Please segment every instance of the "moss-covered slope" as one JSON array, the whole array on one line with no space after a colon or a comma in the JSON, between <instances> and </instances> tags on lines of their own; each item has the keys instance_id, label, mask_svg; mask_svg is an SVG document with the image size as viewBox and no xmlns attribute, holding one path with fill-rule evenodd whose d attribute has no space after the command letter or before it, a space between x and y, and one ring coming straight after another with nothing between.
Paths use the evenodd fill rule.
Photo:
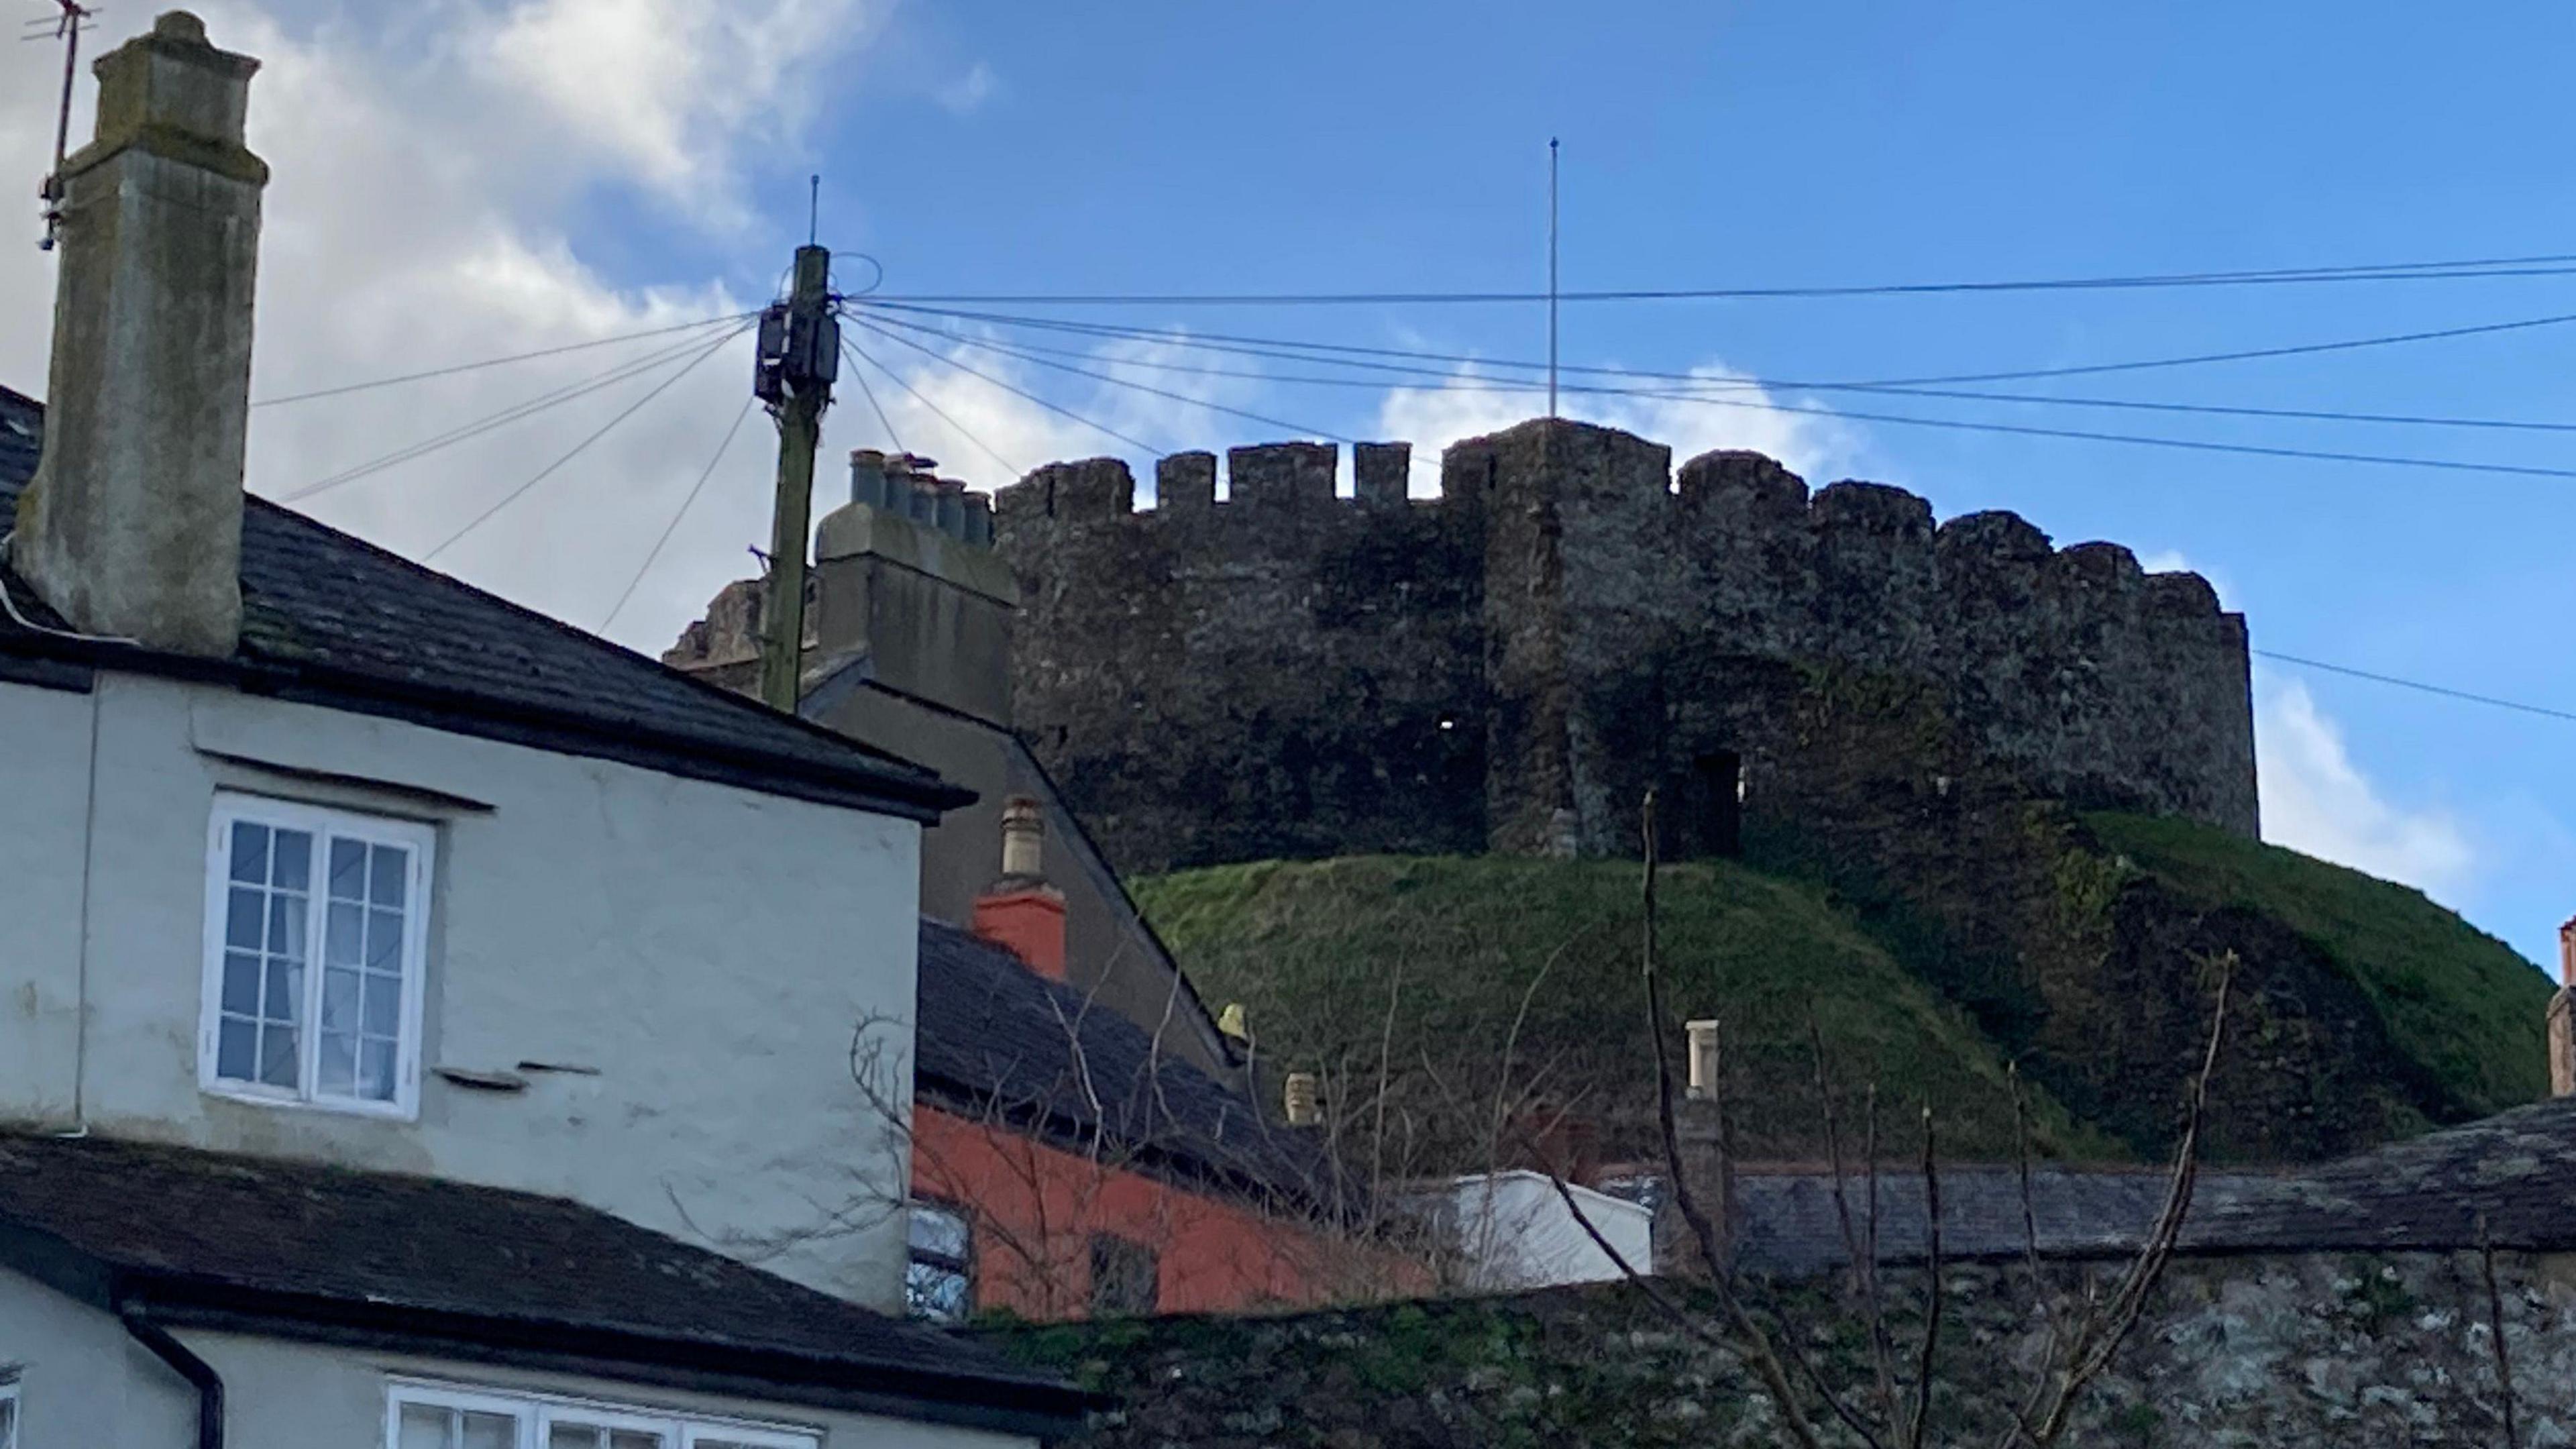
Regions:
<instances>
[{"instance_id":1,"label":"moss-covered slope","mask_svg":"<svg viewBox=\"0 0 2576 1449\"><path fill-rule=\"evenodd\" d=\"M2038 1144L2053 1156L2115 1158L2159 1152L2205 1019L2200 961L2234 950L2241 970L2212 1146L2222 1157L2320 1157L2539 1096L2545 981L2515 953L2412 890L2186 821L2042 812L1986 872L1960 871L1955 919L1997 923L1972 938L1987 967L1918 933L1899 937L1822 886L1722 862L1673 865L1662 874L1661 948L1671 995L1669 1022L1710 1015L1725 1020L1742 1150L1753 1156L1817 1156L1824 1142L1807 1022L1821 1029L1850 1147L1861 1089L1878 1085L1890 1152L1916 1150L1920 1104L1939 1109L1945 1150L1960 1157L2009 1155L2014 1136L2003 1062L2017 1055L2032 1078ZM1137 898L1210 1000L1243 1003L1271 1069L1320 1070L1345 1125L1366 1134L1385 1121L1384 1168L1412 1172L1472 1167L1527 1140L1508 1124L1530 1102L1596 1127L1608 1157L1651 1152L1652 1069L1639 976L1638 866L1612 861L1372 857L1208 868L1136 882ZM1970 1012L2000 972L2026 1000L2009 1019Z\"/></svg>"},{"instance_id":2,"label":"moss-covered slope","mask_svg":"<svg viewBox=\"0 0 2576 1449\"><path fill-rule=\"evenodd\" d=\"M2538 1098L2547 1090L2542 1018L2551 989L2545 978L2514 950L2411 888L2186 820L2097 813L2084 822L2120 858L2212 908L2232 906L2262 911L2316 945L2362 989L2399 1053L2431 1074L2466 1115L2480 1115Z\"/></svg>"},{"instance_id":3,"label":"moss-covered slope","mask_svg":"<svg viewBox=\"0 0 2576 1449\"><path fill-rule=\"evenodd\" d=\"M1389 1169L1419 1173L1480 1165L1515 1103L1562 1110L1599 1130L1610 1157L1648 1153L1654 1082L1639 961L1639 867L1616 861L1370 857L1215 867L1136 882L1139 901L1210 1001L1243 1003L1272 1070L1321 1070L1347 1121L1377 1122L1382 1061ZM2013 1113L2001 1057L1973 1025L1859 931L1818 889L1723 863L1685 863L1661 873L1660 941L1673 1021L1714 1015L1726 1023L1738 1128L1745 1151L1773 1157L1817 1152L1821 1119L1807 1026L1811 1009L1856 1144L1861 1088L1881 1083L1891 1151L1915 1151L1919 1103L1939 1104L1945 1141L1965 1155L2010 1153ZM2043 1147L2083 1157L2117 1153L2109 1141L2077 1129L2043 1092L2035 1107ZM1507 1126L1503 1148L1521 1145Z\"/></svg>"}]
</instances>

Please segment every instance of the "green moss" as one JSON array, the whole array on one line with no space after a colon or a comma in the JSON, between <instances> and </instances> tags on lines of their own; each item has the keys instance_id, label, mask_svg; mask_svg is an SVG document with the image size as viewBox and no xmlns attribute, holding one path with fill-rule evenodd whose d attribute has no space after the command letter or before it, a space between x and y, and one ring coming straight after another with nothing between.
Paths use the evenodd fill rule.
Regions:
<instances>
[{"instance_id":1,"label":"green moss","mask_svg":"<svg viewBox=\"0 0 2576 1449\"><path fill-rule=\"evenodd\" d=\"M2546 1095L2543 1015L2551 988L2531 962L2413 889L2187 820L2101 813L2084 820L2107 847L2206 905L2238 905L2268 913L2313 942L2347 973L2377 1010L2393 1044L2437 1076L2467 1115L2480 1115Z\"/></svg>"},{"instance_id":2,"label":"green moss","mask_svg":"<svg viewBox=\"0 0 2576 1449\"><path fill-rule=\"evenodd\" d=\"M1602 1129L1606 1151L1645 1155L1654 1083L1640 973L1639 867L1616 861L1372 857L1215 867L1135 882L1139 902L1211 1002L1245 1002L1262 1056L1279 1068L1323 1071L1328 1092L1374 1121L1384 1062L1390 1170L1421 1171L1480 1166L1499 1102L1525 1096L1561 1103ZM1711 1015L1725 1021L1740 1143L1750 1154L1809 1155L1823 1145L1807 1026L1811 1010L1833 1064L1847 1148L1856 1154L1861 1088L1879 1084L1889 1154L1912 1152L1918 1103L1939 1106L1945 1149L1960 1156L2007 1156L2013 1149L2012 1113L2000 1053L1968 1020L1900 966L1819 890L1724 862L1669 866L1661 875L1660 950L1668 985L1670 1038L1678 1061L1680 1021ZM2118 1150L2043 1097L2036 1105L2043 1149L2075 1157L2113 1157Z\"/></svg>"}]
</instances>

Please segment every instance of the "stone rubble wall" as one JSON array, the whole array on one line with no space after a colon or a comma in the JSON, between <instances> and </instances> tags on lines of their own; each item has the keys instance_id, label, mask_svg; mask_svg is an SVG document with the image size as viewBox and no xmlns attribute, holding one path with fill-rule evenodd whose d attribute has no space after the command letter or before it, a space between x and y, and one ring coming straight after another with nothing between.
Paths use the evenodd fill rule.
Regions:
<instances>
[{"instance_id":1,"label":"stone rubble wall","mask_svg":"<svg viewBox=\"0 0 2576 1449\"><path fill-rule=\"evenodd\" d=\"M1452 1446L1770 1446L1786 1442L1775 1407L1739 1361L1681 1330L1632 1287L1613 1285L1260 1318L1169 1318L991 1331L990 1336L1027 1361L1071 1374L1119 1399L1085 1442L1099 1449L1326 1445L1326 1449L1448 1449ZM2183 1446L2344 1449L2505 1443L2485 1293L2475 1254L2256 1257L2178 1263L2109 1371L2087 1392L2064 1443L2125 1449ZM2046 1351L2047 1327L2020 1268L1972 1267L1945 1271L1948 1296L1929 1443L1994 1444ZM2576 1299L2565 1260L2499 1255L2499 1276L2521 1444L2536 1449L2576 1444ZM1833 1281L1753 1286L1757 1302L1787 1308L1820 1368L1858 1403L1870 1379L1861 1319ZM1901 1352L1915 1345L1921 1276L1890 1274L1891 1327ZM2056 1321L2078 1311L2079 1273L2051 1268ZM1823 1423L1828 1444L1858 1443L1840 1424Z\"/></svg>"}]
</instances>

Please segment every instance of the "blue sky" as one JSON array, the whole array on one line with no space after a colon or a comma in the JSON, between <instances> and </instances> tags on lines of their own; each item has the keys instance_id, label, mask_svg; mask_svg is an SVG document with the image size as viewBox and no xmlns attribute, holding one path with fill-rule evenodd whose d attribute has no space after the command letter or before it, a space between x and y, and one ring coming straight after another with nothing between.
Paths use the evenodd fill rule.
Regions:
<instances>
[{"instance_id":1,"label":"blue sky","mask_svg":"<svg viewBox=\"0 0 2576 1449\"><path fill-rule=\"evenodd\" d=\"M824 240L883 263L886 293L1521 290L1544 283L1545 141L1563 138L1564 284L1571 289L1964 280L2327 265L2576 252L2564 84L2576 23L2566 7L2229 6L1877 5L871 5L859 0L443 0L408 9L246 0L207 7L215 38L265 55L252 139L274 162L259 378L269 392L494 355L754 305L804 231L805 175L822 171ZM1861 475L1924 492L1942 515L2008 506L2067 543L2102 537L2209 573L2266 649L2576 709L2567 566L2576 481L2199 453L1632 401L1610 416L1690 450L1723 442L1775 448L1821 481ZM1567 361L1794 379L2014 370L2293 344L2576 313L2576 275L2262 288L1568 306ZM2268 664L2257 669L2271 834L2420 885L2542 962L2576 900L2576 726ZM740 405L740 359L730 351L437 562L596 628ZM2576 325L2412 346L2007 386L2070 396L2576 422ZM1764 394L1796 406L2573 468L2576 436L1768 392ZM611 395L313 500L319 515L418 554L606 419ZM372 394L364 407L260 415L253 484L274 494L607 363L601 355ZM1517 359L1544 352L1543 317L1532 306L1223 308L1133 305L1053 312L1086 320ZM1492 395L1329 388L1173 371L1206 354L1149 348L1122 375L1339 435L1442 438L1520 410ZM664 643L759 539L763 463L749 444L727 456L611 632L643 648ZM873 338L870 346L1019 467L1067 454L1147 454ZM1155 446L1225 446L1282 430L967 350L958 356ZM0 278L0 380L40 392L47 265L28 250ZM8 57L0 158L31 179L43 169L42 46ZM981 486L1008 475L891 389L897 429ZM832 415L832 447L882 441L853 394Z\"/></svg>"}]
</instances>

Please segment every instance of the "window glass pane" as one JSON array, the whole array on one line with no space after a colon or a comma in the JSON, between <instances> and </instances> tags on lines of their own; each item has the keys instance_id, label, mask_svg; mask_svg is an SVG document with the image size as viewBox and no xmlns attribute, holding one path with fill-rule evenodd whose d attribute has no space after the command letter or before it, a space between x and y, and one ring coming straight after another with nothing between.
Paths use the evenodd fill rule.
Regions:
<instances>
[{"instance_id":1,"label":"window glass pane","mask_svg":"<svg viewBox=\"0 0 2576 1449\"><path fill-rule=\"evenodd\" d=\"M257 1037L257 1026L249 1020L226 1018L219 1023L219 1041L217 1059L217 1075L222 1078L241 1081L254 1080Z\"/></svg>"},{"instance_id":2,"label":"window glass pane","mask_svg":"<svg viewBox=\"0 0 2576 1449\"><path fill-rule=\"evenodd\" d=\"M264 896L260 890L236 886L229 892L226 926L226 942L228 946L256 950L263 946Z\"/></svg>"},{"instance_id":3,"label":"window glass pane","mask_svg":"<svg viewBox=\"0 0 2576 1449\"><path fill-rule=\"evenodd\" d=\"M266 984L261 1014L269 1022L292 1025L301 1017L302 973L300 966L292 960L271 957L267 959L265 971Z\"/></svg>"},{"instance_id":4,"label":"window glass pane","mask_svg":"<svg viewBox=\"0 0 2576 1449\"><path fill-rule=\"evenodd\" d=\"M302 896L282 891L270 895L267 948L272 953L300 961L304 958L306 948L305 902Z\"/></svg>"},{"instance_id":5,"label":"window glass pane","mask_svg":"<svg viewBox=\"0 0 2576 1449\"><path fill-rule=\"evenodd\" d=\"M454 1411L442 1407L406 1402L401 1406L398 1421L398 1449L457 1449Z\"/></svg>"},{"instance_id":6,"label":"window glass pane","mask_svg":"<svg viewBox=\"0 0 2576 1449\"><path fill-rule=\"evenodd\" d=\"M462 1414L462 1449L516 1449L518 1418L508 1414L471 1411Z\"/></svg>"},{"instance_id":7,"label":"window glass pane","mask_svg":"<svg viewBox=\"0 0 2576 1449\"><path fill-rule=\"evenodd\" d=\"M398 971L402 966L403 918L400 912L379 909L368 911L366 963L370 968L385 971Z\"/></svg>"},{"instance_id":8,"label":"window glass pane","mask_svg":"<svg viewBox=\"0 0 2576 1449\"><path fill-rule=\"evenodd\" d=\"M556 1421L549 1430L547 1449L597 1449L604 1443L601 1431L595 1427Z\"/></svg>"},{"instance_id":9,"label":"window glass pane","mask_svg":"<svg viewBox=\"0 0 2576 1449\"><path fill-rule=\"evenodd\" d=\"M397 847L379 845L372 848L369 899L374 905L399 911L404 905L409 852Z\"/></svg>"},{"instance_id":10,"label":"window glass pane","mask_svg":"<svg viewBox=\"0 0 2576 1449\"><path fill-rule=\"evenodd\" d=\"M910 1213L910 1242L913 1249L960 1260L967 1256L969 1233L965 1218L959 1213L940 1207L916 1205Z\"/></svg>"},{"instance_id":11,"label":"window glass pane","mask_svg":"<svg viewBox=\"0 0 2576 1449\"><path fill-rule=\"evenodd\" d=\"M370 974L365 977L363 1029L372 1036L391 1038L398 1036L402 1000L401 977L393 975Z\"/></svg>"},{"instance_id":12,"label":"window glass pane","mask_svg":"<svg viewBox=\"0 0 2576 1449\"><path fill-rule=\"evenodd\" d=\"M360 907L335 901L328 908L325 950L325 962L332 965L355 966L362 961L363 913Z\"/></svg>"},{"instance_id":13,"label":"window glass pane","mask_svg":"<svg viewBox=\"0 0 2576 1449\"><path fill-rule=\"evenodd\" d=\"M267 881L267 856L269 833L266 827L248 822L235 822L232 828L230 854L230 877L233 881L256 884Z\"/></svg>"},{"instance_id":14,"label":"window glass pane","mask_svg":"<svg viewBox=\"0 0 2576 1449\"><path fill-rule=\"evenodd\" d=\"M258 1080L267 1085L295 1090L299 1084L300 1072L295 1031L290 1027L268 1026L261 1031L260 1068Z\"/></svg>"},{"instance_id":15,"label":"window glass pane","mask_svg":"<svg viewBox=\"0 0 2576 1449\"><path fill-rule=\"evenodd\" d=\"M611 1449L661 1449L666 1443L666 1436L659 1433L635 1430L619 1430L611 1432L608 1441Z\"/></svg>"},{"instance_id":16,"label":"window glass pane","mask_svg":"<svg viewBox=\"0 0 2576 1449\"><path fill-rule=\"evenodd\" d=\"M970 1310L970 1284L966 1274L953 1268L916 1260L908 1265L905 1288L907 1311L913 1316L936 1322L953 1322L963 1319Z\"/></svg>"},{"instance_id":17,"label":"window glass pane","mask_svg":"<svg viewBox=\"0 0 2576 1449\"><path fill-rule=\"evenodd\" d=\"M330 841L329 895L334 899L363 902L366 847L362 842L336 838Z\"/></svg>"},{"instance_id":18,"label":"window glass pane","mask_svg":"<svg viewBox=\"0 0 2576 1449\"><path fill-rule=\"evenodd\" d=\"M245 1016L257 1016L262 975L262 958L250 951L227 951L224 960L219 1007L223 1012Z\"/></svg>"},{"instance_id":19,"label":"window glass pane","mask_svg":"<svg viewBox=\"0 0 2576 1449\"><path fill-rule=\"evenodd\" d=\"M1094 1314L1140 1314L1153 1312L1158 1300L1159 1258L1152 1247L1110 1234L1096 1234L1089 1240L1092 1276L1090 1304Z\"/></svg>"},{"instance_id":20,"label":"window glass pane","mask_svg":"<svg viewBox=\"0 0 2576 1449\"><path fill-rule=\"evenodd\" d=\"M362 977L358 972L332 967L325 970L319 1026L327 1037L334 1034L354 1034L359 1028Z\"/></svg>"},{"instance_id":21,"label":"window glass pane","mask_svg":"<svg viewBox=\"0 0 2576 1449\"><path fill-rule=\"evenodd\" d=\"M326 1028L319 1039L316 1090L320 1095L355 1096L358 1039L354 1035L335 1033Z\"/></svg>"},{"instance_id":22,"label":"window glass pane","mask_svg":"<svg viewBox=\"0 0 2576 1449\"><path fill-rule=\"evenodd\" d=\"M361 1038L358 1095L371 1100L388 1101L394 1099L396 1045L393 1041Z\"/></svg>"},{"instance_id":23,"label":"window glass pane","mask_svg":"<svg viewBox=\"0 0 2576 1449\"><path fill-rule=\"evenodd\" d=\"M273 859L272 882L278 888L302 892L309 890L312 838L310 832L280 829L273 832Z\"/></svg>"}]
</instances>

